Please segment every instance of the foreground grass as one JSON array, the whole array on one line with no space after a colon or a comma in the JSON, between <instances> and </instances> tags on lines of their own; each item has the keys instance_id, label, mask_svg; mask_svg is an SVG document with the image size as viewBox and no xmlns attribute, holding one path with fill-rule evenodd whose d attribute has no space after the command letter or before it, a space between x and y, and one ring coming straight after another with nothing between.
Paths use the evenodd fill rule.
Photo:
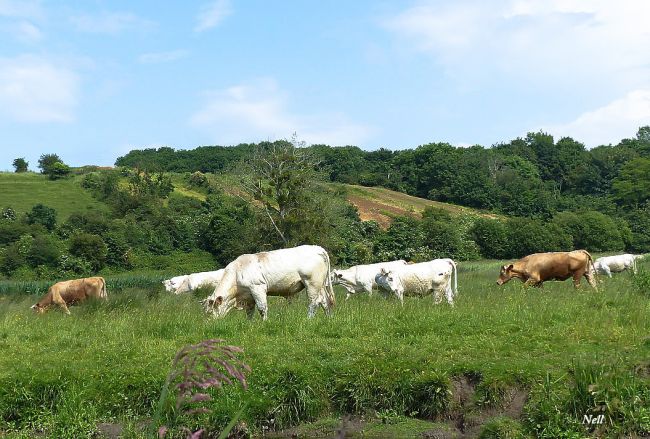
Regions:
<instances>
[{"instance_id":1,"label":"foreground grass","mask_svg":"<svg viewBox=\"0 0 650 439\"><path fill-rule=\"evenodd\" d=\"M176 418L171 407L166 414L167 425L195 423L219 430L245 402L249 403L243 418L250 431L281 430L322 418L347 414L449 420L460 410L468 420L471 411L500 406L514 388L525 390L527 405L515 421L522 430L539 437L576 437L641 433L650 431L650 386L647 375L650 352L650 305L647 296L632 291L628 274L604 282L598 294L587 288L575 292L569 282L547 284L544 289L524 289L514 281L500 289L495 283L499 262L461 263L457 307L435 306L430 298L409 298L402 309L394 300L362 296L340 301L333 316L306 320L306 298L289 303L272 298L268 322L246 320L243 312L234 311L222 321L205 318L195 296L173 297L152 289L126 288L112 295L108 304L90 304L74 308L70 317L55 311L39 317L28 312L35 297L13 296L0 301L0 430L17 437L31 437L38 431L52 437L86 437L102 422L120 423L126 436L139 437L138 424L150 417L173 356L181 346L210 338L222 338L245 349L245 359L252 367L248 392L233 387L218 394L212 404L213 414L192 420ZM604 413L608 422L595 430L582 424L582 415ZM472 386L470 406L456 399L459 383Z\"/></svg>"}]
</instances>

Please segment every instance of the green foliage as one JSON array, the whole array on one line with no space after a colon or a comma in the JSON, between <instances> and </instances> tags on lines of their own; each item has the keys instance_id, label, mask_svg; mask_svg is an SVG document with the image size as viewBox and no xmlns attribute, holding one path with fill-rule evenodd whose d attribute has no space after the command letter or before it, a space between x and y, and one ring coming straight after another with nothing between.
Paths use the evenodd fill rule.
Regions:
<instances>
[{"instance_id":1,"label":"green foliage","mask_svg":"<svg viewBox=\"0 0 650 439\"><path fill-rule=\"evenodd\" d=\"M508 417L498 417L489 421L481 430L479 435L479 439L524 439L526 436L520 423Z\"/></svg>"},{"instance_id":2,"label":"green foliage","mask_svg":"<svg viewBox=\"0 0 650 439\"><path fill-rule=\"evenodd\" d=\"M105 265L107 256L108 249L105 243L100 236L82 232L74 235L70 239L69 249L70 254L86 261L94 271L98 271Z\"/></svg>"},{"instance_id":3,"label":"green foliage","mask_svg":"<svg viewBox=\"0 0 650 439\"><path fill-rule=\"evenodd\" d=\"M208 186L209 182L207 176L203 173L199 171L194 171L188 178L188 182L190 186L200 188L205 188Z\"/></svg>"},{"instance_id":4,"label":"green foliage","mask_svg":"<svg viewBox=\"0 0 650 439\"><path fill-rule=\"evenodd\" d=\"M650 272L642 269L632 280L633 287L636 292L650 298Z\"/></svg>"},{"instance_id":5,"label":"green foliage","mask_svg":"<svg viewBox=\"0 0 650 439\"><path fill-rule=\"evenodd\" d=\"M473 226L470 232L472 238L480 250L481 255L486 258L493 259L503 259L510 256L510 249L512 246L509 241L508 229L504 221L486 218L477 218L474 222Z\"/></svg>"},{"instance_id":6,"label":"green foliage","mask_svg":"<svg viewBox=\"0 0 650 439\"><path fill-rule=\"evenodd\" d=\"M61 162L56 162L49 167L47 174L50 180L55 180L60 179L65 177L69 175L72 169L67 165Z\"/></svg>"},{"instance_id":7,"label":"green foliage","mask_svg":"<svg viewBox=\"0 0 650 439\"><path fill-rule=\"evenodd\" d=\"M29 224L38 224L44 226L48 231L52 231L56 225L56 213L55 209L49 207L42 204L36 204L26 216L26 222Z\"/></svg>"},{"instance_id":8,"label":"green foliage","mask_svg":"<svg viewBox=\"0 0 650 439\"><path fill-rule=\"evenodd\" d=\"M27 261L33 268L42 265L46 265L54 268L58 262L60 254L60 244L54 236L48 235L43 235L39 234L34 237L26 256Z\"/></svg>"},{"instance_id":9,"label":"green foliage","mask_svg":"<svg viewBox=\"0 0 650 439\"><path fill-rule=\"evenodd\" d=\"M16 158L15 160L14 158L12 165L15 169L15 172L18 173L27 172L29 163L23 158Z\"/></svg>"},{"instance_id":10,"label":"green foliage","mask_svg":"<svg viewBox=\"0 0 650 439\"><path fill-rule=\"evenodd\" d=\"M0 220L9 221L14 221L17 219L17 215L14 209L10 207L4 207L0 213Z\"/></svg>"},{"instance_id":11,"label":"green foliage","mask_svg":"<svg viewBox=\"0 0 650 439\"><path fill-rule=\"evenodd\" d=\"M99 172L93 172L85 174L83 179L81 182L81 186L92 191L95 197L101 200L107 200L116 195L119 189L119 182L120 176L118 172L114 171L103 171Z\"/></svg>"},{"instance_id":12,"label":"green foliage","mask_svg":"<svg viewBox=\"0 0 650 439\"><path fill-rule=\"evenodd\" d=\"M650 200L650 158L636 158L629 161L621 168L619 176L614 180L612 185L614 193L614 197L618 203L622 205L636 207Z\"/></svg>"},{"instance_id":13,"label":"green foliage","mask_svg":"<svg viewBox=\"0 0 650 439\"><path fill-rule=\"evenodd\" d=\"M595 252L602 251L618 251L626 249L625 240L629 238L629 228L624 220L616 221L606 215L599 212L591 211L578 213L568 212L560 212L553 218L553 223L557 224L563 231L572 236L573 240L573 248L580 249L584 249Z\"/></svg>"},{"instance_id":14,"label":"green foliage","mask_svg":"<svg viewBox=\"0 0 650 439\"><path fill-rule=\"evenodd\" d=\"M38 161L38 167L41 171L41 173L45 174L49 174L53 165L56 163L62 163L61 158L56 154L42 154Z\"/></svg>"},{"instance_id":15,"label":"green foliage","mask_svg":"<svg viewBox=\"0 0 650 439\"><path fill-rule=\"evenodd\" d=\"M524 218L512 218L506 223L508 234L509 248L508 253L514 257L520 257L534 253L553 251L567 251L572 249L572 237L558 226L552 223L545 223L540 220Z\"/></svg>"}]
</instances>

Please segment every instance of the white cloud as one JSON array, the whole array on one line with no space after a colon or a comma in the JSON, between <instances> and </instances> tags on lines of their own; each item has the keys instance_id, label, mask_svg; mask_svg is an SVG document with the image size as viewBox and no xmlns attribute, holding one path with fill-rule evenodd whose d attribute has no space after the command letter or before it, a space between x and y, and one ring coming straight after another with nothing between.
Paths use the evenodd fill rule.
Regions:
<instances>
[{"instance_id":1,"label":"white cloud","mask_svg":"<svg viewBox=\"0 0 650 439\"><path fill-rule=\"evenodd\" d=\"M552 86L604 83L619 86L618 91L635 89L646 84L650 75L650 33L647 29L647 18L650 14L650 3L646 0L623 0L615 2L604 0L585 1L577 0L506 0L487 2L472 0L458 0L453 2L423 1L380 23L397 37L399 51L429 53L453 78L470 83L504 75L510 80L514 79Z\"/></svg>"},{"instance_id":2,"label":"white cloud","mask_svg":"<svg viewBox=\"0 0 650 439\"><path fill-rule=\"evenodd\" d=\"M146 53L139 56L138 59L139 63L148 64L170 62L180 59L188 55L188 50L175 50L171 51L150 53Z\"/></svg>"},{"instance_id":3,"label":"white cloud","mask_svg":"<svg viewBox=\"0 0 650 439\"><path fill-rule=\"evenodd\" d=\"M71 70L36 56L24 55L16 58L0 58L0 114L17 121L28 122L68 122L74 120L74 113L79 97L79 76Z\"/></svg>"},{"instance_id":4,"label":"white cloud","mask_svg":"<svg viewBox=\"0 0 650 439\"><path fill-rule=\"evenodd\" d=\"M70 21L78 31L92 33L113 34L117 34L126 30L147 30L154 26L153 22L139 17L131 13L125 12L104 12L96 15L84 14L70 17Z\"/></svg>"},{"instance_id":5,"label":"white cloud","mask_svg":"<svg viewBox=\"0 0 650 439\"><path fill-rule=\"evenodd\" d=\"M15 18L41 19L44 15L40 2L41 1L20 0L0 0L0 16Z\"/></svg>"},{"instance_id":6,"label":"white cloud","mask_svg":"<svg viewBox=\"0 0 650 439\"><path fill-rule=\"evenodd\" d=\"M237 85L221 90L206 93L206 101L202 108L191 116L190 124L209 132L217 144L232 144L284 138L290 138L293 132L297 133L299 139L311 144L320 143L335 145L360 144L369 137L373 130L367 126L350 122L344 115L337 113L299 115L290 111L288 107L289 96L270 79Z\"/></svg>"},{"instance_id":7,"label":"white cloud","mask_svg":"<svg viewBox=\"0 0 650 439\"><path fill-rule=\"evenodd\" d=\"M230 0L217 0L210 3L203 5L197 17L197 23L194 29L197 32L201 32L215 27L221 23L224 18L232 14L232 8Z\"/></svg>"},{"instance_id":8,"label":"white cloud","mask_svg":"<svg viewBox=\"0 0 650 439\"><path fill-rule=\"evenodd\" d=\"M547 126L543 130L557 137L568 136L585 143L588 147L594 147L603 144L615 144L624 138L633 138L639 127L650 124L650 88L633 91L620 98L594 110L586 112L569 123Z\"/></svg>"}]
</instances>

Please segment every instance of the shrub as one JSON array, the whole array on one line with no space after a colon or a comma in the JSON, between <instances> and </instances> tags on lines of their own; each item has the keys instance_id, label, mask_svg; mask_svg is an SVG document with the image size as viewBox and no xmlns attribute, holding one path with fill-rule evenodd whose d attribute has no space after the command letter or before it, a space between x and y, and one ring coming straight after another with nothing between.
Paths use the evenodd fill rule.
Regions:
<instances>
[{"instance_id":1,"label":"shrub","mask_svg":"<svg viewBox=\"0 0 650 439\"><path fill-rule=\"evenodd\" d=\"M562 212L555 215L553 222L573 237L573 248L582 248L592 251L614 251L623 250L625 246L624 236L629 229L626 224L618 223L610 217L602 213L593 211L581 212L583 213Z\"/></svg>"},{"instance_id":2,"label":"shrub","mask_svg":"<svg viewBox=\"0 0 650 439\"><path fill-rule=\"evenodd\" d=\"M639 293L646 296L650 296L650 272L642 269L637 275L633 277L632 281L634 290Z\"/></svg>"},{"instance_id":3,"label":"shrub","mask_svg":"<svg viewBox=\"0 0 650 439\"><path fill-rule=\"evenodd\" d=\"M47 173L50 180L54 180L63 178L70 174L71 168L67 165L61 162L57 162L52 165L49 169Z\"/></svg>"},{"instance_id":4,"label":"shrub","mask_svg":"<svg viewBox=\"0 0 650 439\"><path fill-rule=\"evenodd\" d=\"M51 266L53 267L57 265L60 254L59 246L54 237L47 235L36 235L34 238L30 248L26 256L27 260L32 267L43 265Z\"/></svg>"},{"instance_id":5,"label":"shrub","mask_svg":"<svg viewBox=\"0 0 650 439\"><path fill-rule=\"evenodd\" d=\"M16 213L14 209L10 207L4 207L0 213L0 219L3 220L11 221L15 221L17 217Z\"/></svg>"},{"instance_id":6,"label":"shrub","mask_svg":"<svg viewBox=\"0 0 650 439\"><path fill-rule=\"evenodd\" d=\"M107 254L107 247L101 237L99 236L87 233L80 233L70 238L70 246L69 248L71 255L76 256L85 260L89 263L93 270L97 271L105 266Z\"/></svg>"},{"instance_id":7,"label":"shrub","mask_svg":"<svg viewBox=\"0 0 650 439\"><path fill-rule=\"evenodd\" d=\"M33 207L31 211L27 213L26 220L28 224L39 224L45 227L48 231L52 231L56 225L56 213L55 209L46 206L42 204L38 204Z\"/></svg>"},{"instance_id":8,"label":"shrub","mask_svg":"<svg viewBox=\"0 0 650 439\"><path fill-rule=\"evenodd\" d=\"M15 158L12 164L15 169L16 174L17 173L22 173L27 172L28 168L28 162L23 158Z\"/></svg>"},{"instance_id":9,"label":"shrub","mask_svg":"<svg viewBox=\"0 0 650 439\"><path fill-rule=\"evenodd\" d=\"M510 256L508 249L508 230L506 226L502 221L485 218L479 218L475 221L470 233L471 237L475 241L479 248L482 256L486 258L500 259L504 259Z\"/></svg>"},{"instance_id":10,"label":"shrub","mask_svg":"<svg viewBox=\"0 0 650 439\"><path fill-rule=\"evenodd\" d=\"M199 171L197 171L193 173L188 177L188 182L190 186L201 188L207 187L208 185L208 179L205 174Z\"/></svg>"},{"instance_id":11,"label":"shrub","mask_svg":"<svg viewBox=\"0 0 650 439\"><path fill-rule=\"evenodd\" d=\"M572 249L572 241L571 236L555 224L544 224L541 220L522 218L514 218L507 221L508 239L508 253L513 257L519 257L534 253L553 251L566 251Z\"/></svg>"}]
</instances>

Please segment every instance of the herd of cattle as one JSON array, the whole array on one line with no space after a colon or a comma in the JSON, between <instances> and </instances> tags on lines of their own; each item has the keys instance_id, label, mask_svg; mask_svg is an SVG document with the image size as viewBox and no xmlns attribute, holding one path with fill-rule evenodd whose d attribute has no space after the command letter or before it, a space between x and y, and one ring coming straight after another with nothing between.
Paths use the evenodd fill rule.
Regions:
<instances>
[{"instance_id":1,"label":"herd of cattle","mask_svg":"<svg viewBox=\"0 0 650 439\"><path fill-rule=\"evenodd\" d=\"M434 301L440 303L444 295L448 303L453 306L458 280L456 264L452 259L440 259L419 263L408 263L402 260L355 266L342 270L331 270L329 254L321 246L305 245L296 247L240 256L223 269L174 277L163 282L166 291L178 294L190 292L202 287L214 288L213 293L202 302L206 311L216 317L223 317L234 308L246 310L248 317L252 319L256 307L264 320L268 318L267 296L281 296L288 299L305 289L309 300L308 316L312 317L320 306L329 314L335 303L333 285L340 285L347 291L346 300L353 294L364 292L371 295L374 289L379 289L387 295L395 295L403 305L404 296L423 296L433 293ZM544 281L573 279L574 286L579 287L582 276L597 290L596 273L608 275L627 270L637 273L636 261L642 256L629 254L603 257L594 261L586 250L532 254L501 268L497 284L501 285L516 277L528 285L541 287ZM58 305L69 315L68 306L90 298L107 299L106 282L101 276L60 282L53 285L42 299L31 308L38 312L43 312L52 305Z\"/></svg>"}]
</instances>

